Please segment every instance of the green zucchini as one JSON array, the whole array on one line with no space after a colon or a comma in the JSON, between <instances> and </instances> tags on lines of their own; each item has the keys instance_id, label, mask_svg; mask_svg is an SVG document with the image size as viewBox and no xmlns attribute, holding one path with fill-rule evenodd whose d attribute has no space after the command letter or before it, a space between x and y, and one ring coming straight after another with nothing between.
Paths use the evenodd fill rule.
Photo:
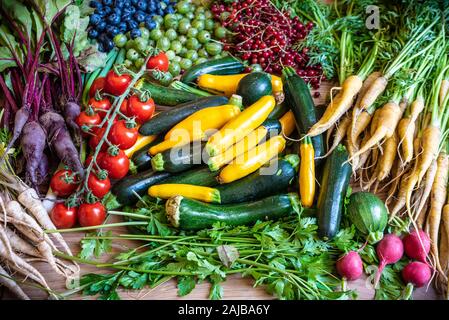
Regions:
<instances>
[{"instance_id":1,"label":"green zucchini","mask_svg":"<svg viewBox=\"0 0 449 320\"><path fill-rule=\"evenodd\" d=\"M170 177L164 180L163 183L184 184L188 184L200 186L211 187L218 185L216 178L219 172L217 171L214 172L210 171L208 167L197 169L192 169Z\"/></svg>"},{"instance_id":2,"label":"green zucchini","mask_svg":"<svg viewBox=\"0 0 449 320\"><path fill-rule=\"evenodd\" d=\"M336 235L339 230L342 213L343 213L344 201L350 181L351 171L351 165L347 162L348 158L348 153L345 147L340 144L337 147L326 160L323 171L323 176L321 182L321 188L317 203L318 211L318 232L321 237L327 239L331 239Z\"/></svg>"},{"instance_id":3,"label":"green zucchini","mask_svg":"<svg viewBox=\"0 0 449 320\"><path fill-rule=\"evenodd\" d=\"M283 81L284 85L283 87L286 101L293 113L296 121L298 132L301 134L306 134L309 130L317 121L316 109L309 88L302 78L291 68L289 67L283 69ZM320 158L322 158L326 153L323 135L321 134L312 138L312 143L314 147L315 157L315 161L318 166L321 161Z\"/></svg>"},{"instance_id":4,"label":"green zucchini","mask_svg":"<svg viewBox=\"0 0 449 320\"><path fill-rule=\"evenodd\" d=\"M234 182L216 187L219 192L221 201L222 204L233 203L237 203L251 201L266 197L281 192L285 192L296 175L296 172L299 161L299 157L296 155L287 155L286 159L272 160L269 166L264 166L257 171L245 177ZM269 169L267 169L270 167L274 168L274 172L270 174Z\"/></svg>"},{"instance_id":5,"label":"green zucchini","mask_svg":"<svg viewBox=\"0 0 449 320\"><path fill-rule=\"evenodd\" d=\"M132 155L131 160L134 164L138 173L146 170L151 169L151 156L148 152L148 151L150 147L159 143L162 142L163 138L162 137L158 137L153 141L152 142L147 144L140 149L134 152L133 157Z\"/></svg>"},{"instance_id":6,"label":"green zucchini","mask_svg":"<svg viewBox=\"0 0 449 320\"><path fill-rule=\"evenodd\" d=\"M278 119L267 119L260 125L267 129L267 135L266 139L268 139L271 137L281 134L282 130L282 126Z\"/></svg>"},{"instance_id":7,"label":"green zucchini","mask_svg":"<svg viewBox=\"0 0 449 320\"><path fill-rule=\"evenodd\" d=\"M181 77L180 81L187 84L195 82L198 77L203 74L223 75L238 74L244 71L244 67L243 63L239 60L233 57L228 56L223 58L211 60L196 65L187 70Z\"/></svg>"},{"instance_id":8,"label":"green zucchini","mask_svg":"<svg viewBox=\"0 0 449 320\"><path fill-rule=\"evenodd\" d=\"M221 96L212 96L210 97L205 97L192 101L177 105L176 108L158 113L139 128L139 133L144 136L161 134L167 131L175 125L197 111L208 107L224 105L224 104L228 103L228 98Z\"/></svg>"},{"instance_id":9,"label":"green zucchini","mask_svg":"<svg viewBox=\"0 0 449 320\"><path fill-rule=\"evenodd\" d=\"M388 220L388 214L387 209L383 201L382 201L375 195L369 192L359 192L351 194L349 199L349 203L347 206L347 210L350 220L361 233L367 236L368 243L374 244L382 239L384 230L386 228Z\"/></svg>"},{"instance_id":10,"label":"green zucchini","mask_svg":"<svg viewBox=\"0 0 449 320\"><path fill-rule=\"evenodd\" d=\"M115 200L119 204L112 206L113 205L106 206L110 209L119 207L125 205L131 205L135 203L139 200L139 196L141 197L147 194L148 188L153 185L161 182L165 179L171 176L171 174L167 172L156 172L152 170L148 170L137 174L126 177L120 180L112 187L111 192L114 197L115 195ZM112 203L112 200L108 199L108 202Z\"/></svg>"},{"instance_id":11,"label":"green zucchini","mask_svg":"<svg viewBox=\"0 0 449 320\"><path fill-rule=\"evenodd\" d=\"M135 85L136 89L148 92L150 96L154 101L157 105L170 106L175 106L179 104L194 101L200 98L198 95L188 92L168 87L163 86L152 82L142 78Z\"/></svg>"},{"instance_id":12,"label":"green zucchini","mask_svg":"<svg viewBox=\"0 0 449 320\"><path fill-rule=\"evenodd\" d=\"M176 173L184 171L193 167L196 165L207 163L207 159L204 160L203 158L207 157L207 153L203 152L206 142L199 143L195 142L189 144L173 148L157 154L153 157L151 161L153 170L158 171L165 171L173 173Z\"/></svg>"},{"instance_id":13,"label":"green zucchini","mask_svg":"<svg viewBox=\"0 0 449 320\"><path fill-rule=\"evenodd\" d=\"M248 202L237 204L220 205L214 204L210 204L179 196L169 199L166 203L166 211L167 217L171 224L175 227L186 230L195 230L209 228L216 222L220 222L232 226L252 224L260 220L273 220L288 216L294 213L299 204L299 199L297 194L293 193L272 196L253 202Z\"/></svg>"},{"instance_id":14,"label":"green zucchini","mask_svg":"<svg viewBox=\"0 0 449 320\"><path fill-rule=\"evenodd\" d=\"M263 96L272 95L272 89L271 78L269 74L262 72L252 72L242 78L239 82L237 87L236 94L242 97L244 107L245 106L249 106L256 102Z\"/></svg>"},{"instance_id":15,"label":"green zucchini","mask_svg":"<svg viewBox=\"0 0 449 320\"><path fill-rule=\"evenodd\" d=\"M285 100L284 101L276 106L268 116L267 119L279 119L286 113L290 110L290 109L288 105Z\"/></svg>"}]
</instances>

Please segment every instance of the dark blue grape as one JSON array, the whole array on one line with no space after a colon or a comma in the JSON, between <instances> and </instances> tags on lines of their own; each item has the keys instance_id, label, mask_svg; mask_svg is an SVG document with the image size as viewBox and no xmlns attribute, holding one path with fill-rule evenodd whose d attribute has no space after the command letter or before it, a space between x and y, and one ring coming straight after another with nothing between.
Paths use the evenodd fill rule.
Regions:
<instances>
[{"instance_id":1,"label":"dark blue grape","mask_svg":"<svg viewBox=\"0 0 449 320\"><path fill-rule=\"evenodd\" d=\"M95 29L90 29L88 32L88 37L92 39L96 39L99 35L99 32Z\"/></svg>"},{"instance_id":2,"label":"dark blue grape","mask_svg":"<svg viewBox=\"0 0 449 320\"><path fill-rule=\"evenodd\" d=\"M89 3L89 7L94 8L101 8L102 6L102 4L98 1L90 1Z\"/></svg>"},{"instance_id":3,"label":"dark blue grape","mask_svg":"<svg viewBox=\"0 0 449 320\"><path fill-rule=\"evenodd\" d=\"M133 20L129 20L128 22L127 20L128 28L129 29L136 29L138 28L138 24L137 22Z\"/></svg>"},{"instance_id":4,"label":"dark blue grape","mask_svg":"<svg viewBox=\"0 0 449 320\"><path fill-rule=\"evenodd\" d=\"M132 29L130 33L131 38L134 39L141 36L141 31L138 29Z\"/></svg>"},{"instance_id":5,"label":"dark blue grape","mask_svg":"<svg viewBox=\"0 0 449 320\"><path fill-rule=\"evenodd\" d=\"M125 1L121 0L116 0L115 3L115 8L119 8L120 9L124 7Z\"/></svg>"},{"instance_id":6,"label":"dark blue grape","mask_svg":"<svg viewBox=\"0 0 449 320\"><path fill-rule=\"evenodd\" d=\"M115 7L112 11L114 13L120 17L122 14L122 12L120 8Z\"/></svg>"},{"instance_id":7,"label":"dark blue grape","mask_svg":"<svg viewBox=\"0 0 449 320\"><path fill-rule=\"evenodd\" d=\"M97 25L101 20L101 16L97 14L96 15L95 13L90 16L90 21L89 19L90 24L95 25Z\"/></svg>"},{"instance_id":8,"label":"dark blue grape","mask_svg":"<svg viewBox=\"0 0 449 320\"><path fill-rule=\"evenodd\" d=\"M106 21L102 20L103 21L100 21L96 27L97 30L100 31L104 31L106 29L107 25Z\"/></svg>"},{"instance_id":9,"label":"dark blue grape","mask_svg":"<svg viewBox=\"0 0 449 320\"><path fill-rule=\"evenodd\" d=\"M157 12L159 14L157 15L164 16L164 10L161 8L159 8Z\"/></svg>"},{"instance_id":10,"label":"dark blue grape","mask_svg":"<svg viewBox=\"0 0 449 320\"><path fill-rule=\"evenodd\" d=\"M101 33L100 33L97 39L98 39L99 42L103 42L103 43L109 39L109 38L105 32Z\"/></svg>"},{"instance_id":11,"label":"dark blue grape","mask_svg":"<svg viewBox=\"0 0 449 320\"><path fill-rule=\"evenodd\" d=\"M163 0L162 2L166 4L169 4L170 0Z\"/></svg>"},{"instance_id":12,"label":"dark blue grape","mask_svg":"<svg viewBox=\"0 0 449 320\"><path fill-rule=\"evenodd\" d=\"M113 4L113 0L103 0L103 5L107 6L111 6Z\"/></svg>"},{"instance_id":13,"label":"dark blue grape","mask_svg":"<svg viewBox=\"0 0 449 320\"><path fill-rule=\"evenodd\" d=\"M109 51L113 49L114 47L114 42L110 39L109 39L103 43L105 50L106 51L108 52Z\"/></svg>"},{"instance_id":14,"label":"dark blue grape","mask_svg":"<svg viewBox=\"0 0 449 320\"><path fill-rule=\"evenodd\" d=\"M101 52L105 52L105 50L102 42L99 42L98 45L98 50Z\"/></svg>"},{"instance_id":15,"label":"dark blue grape","mask_svg":"<svg viewBox=\"0 0 449 320\"><path fill-rule=\"evenodd\" d=\"M133 14L137 11L135 7L131 5L130 5L129 9L131 14Z\"/></svg>"},{"instance_id":16,"label":"dark blue grape","mask_svg":"<svg viewBox=\"0 0 449 320\"><path fill-rule=\"evenodd\" d=\"M165 11L166 14L173 14L175 11L173 7L171 6L167 6L166 10Z\"/></svg>"},{"instance_id":17,"label":"dark blue grape","mask_svg":"<svg viewBox=\"0 0 449 320\"><path fill-rule=\"evenodd\" d=\"M132 0L130 1L132 5L136 5L139 0Z\"/></svg>"},{"instance_id":18,"label":"dark blue grape","mask_svg":"<svg viewBox=\"0 0 449 320\"><path fill-rule=\"evenodd\" d=\"M106 13L103 7L95 9L94 14L98 14L99 16L103 17L107 14Z\"/></svg>"},{"instance_id":19,"label":"dark blue grape","mask_svg":"<svg viewBox=\"0 0 449 320\"><path fill-rule=\"evenodd\" d=\"M132 19L132 18L131 14L126 13L128 14L123 14L121 17L121 21L124 22L122 21L126 22Z\"/></svg>"},{"instance_id":20,"label":"dark blue grape","mask_svg":"<svg viewBox=\"0 0 449 320\"><path fill-rule=\"evenodd\" d=\"M147 9L147 1L141 0L139 1L138 1L136 5L137 9L144 11Z\"/></svg>"},{"instance_id":21,"label":"dark blue grape","mask_svg":"<svg viewBox=\"0 0 449 320\"><path fill-rule=\"evenodd\" d=\"M107 31L108 35L112 38L116 35L120 33L120 31L118 27L114 26L109 26L107 29Z\"/></svg>"},{"instance_id":22,"label":"dark blue grape","mask_svg":"<svg viewBox=\"0 0 449 320\"><path fill-rule=\"evenodd\" d=\"M113 25L117 25L119 24L121 19L119 18L121 17L114 13L113 13L107 17L107 20L109 24Z\"/></svg>"},{"instance_id":23,"label":"dark blue grape","mask_svg":"<svg viewBox=\"0 0 449 320\"><path fill-rule=\"evenodd\" d=\"M145 19L145 14L141 11L137 11L134 15L135 20L139 23L144 21Z\"/></svg>"},{"instance_id":24,"label":"dark blue grape","mask_svg":"<svg viewBox=\"0 0 449 320\"><path fill-rule=\"evenodd\" d=\"M108 15L112 13L112 8L111 7L107 7L107 6L103 8L105 12L106 15Z\"/></svg>"},{"instance_id":25,"label":"dark blue grape","mask_svg":"<svg viewBox=\"0 0 449 320\"><path fill-rule=\"evenodd\" d=\"M155 12L157 9L155 4L153 3L152 3L147 7L149 8L149 12Z\"/></svg>"},{"instance_id":26,"label":"dark blue grape","mask_svg":"<svg viewBox=\"0 0 449 320\"><path fill-rule=\"evenodd\" d=\"M118 25L118 28L120 32L121 33L125 33L128 29L127 23L123 21Z\"/></svg>"},{"instance_id":27,"label":"dark blue grape","mask_svg":"<svg viewBox=\"0 0 449 320\"><path fill-rule=\"evenodd\" d=\"M146 20L145 23L145 27L150 30L154 30L152 29L156 28L157 25L155 21L151 20Z\"/></svg>"}]
</instances>

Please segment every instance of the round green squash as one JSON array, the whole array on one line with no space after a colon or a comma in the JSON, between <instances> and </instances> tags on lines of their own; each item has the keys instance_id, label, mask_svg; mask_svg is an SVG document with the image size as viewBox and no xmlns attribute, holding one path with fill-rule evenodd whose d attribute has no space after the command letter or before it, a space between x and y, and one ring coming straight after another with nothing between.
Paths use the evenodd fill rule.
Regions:
<instances>
[{"instance_id":1,"label":"round green squash","mask_svg":"<svg viewBox=\"0 0 449 320\"><path fill-rule=\"evenodd\" d=\"M242 97L242 102L245 107L249 106L259 100L263 96L272 95L272 89L271 76L264 72L252 72L247 75L240 80L236 92L236 94Z\"/></svg>"},{"instance_id":2,"label":"round green squash","mask_svg":"<svg viewBox=\"0 0 449 320\"><path fill-rule=\"evenodd\" d=\"M360 232L367 236L368 243L375 244L383 238L383 233L388 221L388 214L387 209L383 201L381 200L375 195L369 192L356 192L351 195L349 199L349 203L347 207L347 212L351 221Z\"/></svg>"}]
</instances>

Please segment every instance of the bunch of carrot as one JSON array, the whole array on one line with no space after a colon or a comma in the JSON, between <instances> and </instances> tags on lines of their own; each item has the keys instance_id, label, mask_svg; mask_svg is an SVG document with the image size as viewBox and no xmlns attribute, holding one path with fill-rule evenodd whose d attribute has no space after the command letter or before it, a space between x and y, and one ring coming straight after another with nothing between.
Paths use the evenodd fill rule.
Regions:
<instances>
[{"instance_id":1,"label":"bunch of carrot","mask_svg":"<svg viewBox=\"0 0 449 320\"><path fill-rule=\"evenodd\" d=\"M30 262L41 261L49 264L52 269L58 274L69 280L79 275L79 268L76 263L67 264L52 254L57 248L56 243L65 252L72 255L67 244L59 233L54 233L51 239L44 229L56 229L50 219L35 190L23 183L15 174L6 158L0 166L0 284L10 289L18 298L28 300L29 298L24 292L19 284L26 284L27 279L32 280L34 284L49 293L52 298L57 298L49 286L44 277ZM23 279L17 279L14 273L22 275Z\"/></svg>"}]
</instances>

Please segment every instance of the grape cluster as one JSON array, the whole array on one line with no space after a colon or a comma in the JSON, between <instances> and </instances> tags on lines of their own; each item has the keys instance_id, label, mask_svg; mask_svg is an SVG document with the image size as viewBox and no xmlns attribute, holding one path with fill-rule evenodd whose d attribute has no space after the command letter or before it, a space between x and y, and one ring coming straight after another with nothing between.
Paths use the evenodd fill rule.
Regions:
<instances>
[{"instance_id":1,"label":"grape cluster","mask_svg":"<svg viewBox=\"0 0 449 320\"><path fill-rule=\"evenodd\" d=\"M131 38L136 38L141 36L141 29L138 28L144 26L148 29L151 30L157 27L157 23L154 17L161 17L167 14L173 14L175 11L174 7L176 3L169 0L97 0L89 2L89 6L95 10L90 16L88 35L89 39L96 39L98 43L100 51L108 52L114 48L114 37L119 34L129 33Z\"/></svg>"}]
</instances>

